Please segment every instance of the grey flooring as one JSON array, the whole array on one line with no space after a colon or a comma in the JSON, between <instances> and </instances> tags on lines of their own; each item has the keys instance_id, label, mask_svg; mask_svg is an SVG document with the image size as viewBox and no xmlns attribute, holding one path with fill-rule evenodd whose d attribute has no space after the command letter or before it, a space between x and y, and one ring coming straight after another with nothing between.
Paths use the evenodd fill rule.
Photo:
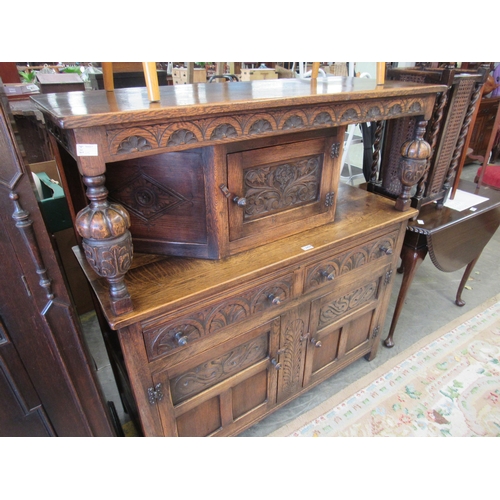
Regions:
<instances>
[{"instance_id":1,"label":"grey flooring","mask_svg":"<svg viewBox=\"0 0 500 500\"><path fill-rule=\"evenodd\" d=\"M465 306L459 307L454 304L456 291L462 277L463 270L450 273L444 273L435 268L430 259L426 258L419 268L411 286L394 335L395 346L389 349L381 345L375 359L369 362L363 358L353 363L337 374L312 389L245 431L239 436L246 437L263 437L289 422L301 414L308 411L387 361L413 344L459 316L483 303L500 292L499 274L500 242L500 231L497 231L485 248L471 275L467 289L463 292L462 297L466 302ZM100 335L100 331L94 313L88 313L81 318L84 332L97 368L97 372L106 400L114 402L120 420L124 423L129 419L123 410L111 369ZM396 274L388 312L381 338L381 342L387 336L401 282L402 275ZM472 163L464 167L461 178L473 181L479 165ZM361 177L356 177L351 183L356 184L363 181ZM348 183L348 174L343 172L342 180Z\"/></svg>"}]
</instances>

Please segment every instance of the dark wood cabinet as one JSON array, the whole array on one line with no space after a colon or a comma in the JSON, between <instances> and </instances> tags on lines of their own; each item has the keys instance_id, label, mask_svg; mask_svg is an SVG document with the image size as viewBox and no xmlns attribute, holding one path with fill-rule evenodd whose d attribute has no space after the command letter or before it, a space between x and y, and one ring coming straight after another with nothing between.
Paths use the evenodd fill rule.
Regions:
<instances>
[{"instance_id":1,"label":"dark wood cabinet","mask_svg":"<svg viewBox=\"0 0 500 500\"><path fill-rule=\"evenodd\" d=\"M281 80L162 87L160 102L150 106L143 89L92 92L84 96L86 114L70 93L51 98L41 96L33 99L44 115L66 181L70 204L83 245L74 251L95 293L111 331L105 333L121 386L145 436L224 436L236 434L362 356L372 359L376 354L407 221L416 214L403 197L400 203L339 183L343 138L347 124L412 117L422 125L431 116L436 96L444 87L400 82L377 86L374 80L340 78L323 81ZM419 137L416 145L429 146ZM91 201L87 207L82 193Z\"/></svg>"},{"instance_id":2,"label":"dark wood cabinet","mask_svg":"<svg viewBox=\"0 0 500 500\"><path fill-rule=\"evenodd\" d=\"M14 136L8 104L1 99L3 88L0 81L0 153L2 160L0 170L0 244L2 285L0 289L0 436L114 436L115 432L109 412L98 385L96 374L84 343L80 324L47 230L31 185L31 176L24 164Z\"/></svg>"}]
</instances>

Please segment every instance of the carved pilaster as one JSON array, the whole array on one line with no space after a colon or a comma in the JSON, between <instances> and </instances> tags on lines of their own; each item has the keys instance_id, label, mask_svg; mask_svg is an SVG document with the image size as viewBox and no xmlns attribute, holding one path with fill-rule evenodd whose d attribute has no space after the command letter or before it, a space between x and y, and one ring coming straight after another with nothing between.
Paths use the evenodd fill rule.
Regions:
<instances>
[{"instance_id":1,"label":"carved pilaster","mask_svg":"<svg viewBox=\"0 0 500 500\"><path fill-rule=\"evenodd\" d=\"M110 288L110 299L113 313L119 315L132 310L132 302L124 281L124 277L131 264L133 253L132 239L129 231L130 223L129 213L119 204L109 203L107 197L108 191L104 185L105 175L101 175L93 177L83 177L83 181L87 187L87 195L91 204L79 212L76 218L76 229L83 239L82 244L87 260L97 274L108 281Z\"/></svg>"},{"instance_id":2,"label":"carved pilaster","mask_svg":"<svg viewBox=\"0 0 500 500\"><path fill-rule=\"evenodd\" d=\"M410 193L413 186L415 186L425 173L428 166L428 159L431 153L431 146L423 139L426 129L427 121L419 121L417 127L415 139L405 142L401 148L401 158L399 166L399 174L402 188L396 201L395 208L400 211L405 211L410 208Z\"/></svg>"}]
</instances>

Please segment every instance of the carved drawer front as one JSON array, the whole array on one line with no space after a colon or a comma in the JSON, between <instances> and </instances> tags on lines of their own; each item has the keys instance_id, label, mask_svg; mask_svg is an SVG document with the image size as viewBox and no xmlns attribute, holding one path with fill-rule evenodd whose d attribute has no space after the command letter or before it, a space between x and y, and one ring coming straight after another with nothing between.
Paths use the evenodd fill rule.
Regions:
<instances>
[{"instance_id":1,"label":"carved drawer front","mask_svg":"<svg viewBox=\"0 0 500 500\"><path fill-rule=\"evenodd\" d=\"M275 240L334 220L339 173L339 146L335 129L331 136L228 154L227 158L228 172L227 201L229 220L229 239L231 248L238 250ZM246 238L252 239L250 243L238 241Z\"/></svg>"},{"instance_id":2,"label":"carved drawer front","mask_svg":"<svg viewBox=\"0 0 500 500\"><path fill-rule=\"evenodd\" d=\"M279 308L280 305L291 299L293 291L293 273L258 285L222 300L214 302L173 320L164 318L143 324L143 333L149 360L153 360L169 354L178 349L191 345L198 340L238 324L256 315Z\"/></svg>"},{"instance_id":3,"label":"carved drawer front","mask_svg":"<svg viewBox=\"0 0 500 500\"><path fill-rule=\"evenodd\" d=\"M375 275L360 279L341 290L335 291L317 299L312 302L310 326L307 348L304 381L305 386L327 377L339 370L355 359L370 352L375 338L379 335L378 323L378 306L392 275L389 265Z\"/></svg>"},{"instance_id":4,"label":"carved drawer front","mask_svg":"<svg viewBox=\"0 0 500 500\"><path fill-rule=\"evenodd\" d=\"M305 271L304 286L304 293L328 285L334 281L336 277L340 276L380 259L392 260L392 255L397 242L399 231L395 231L388 234L369 241L346 251L322 259L306 267Z\"/></svg>"},{"instance_id":5,"label":"carved drawer front","mask_svg":"<svg viewBox=\"0 0 500 500\"><path fill-rule=\"evenodd\" d=\"M165 427L175 429L175 433L180 436L193 436L226 435L232 433L250 421L265 413L276 404L277 371L276 362L280 319L275 319L233 339L158 374L154 378L155 384L165 388L164 393L169 393L160 403L160 413Z\"/></svg>"}]
</instances>

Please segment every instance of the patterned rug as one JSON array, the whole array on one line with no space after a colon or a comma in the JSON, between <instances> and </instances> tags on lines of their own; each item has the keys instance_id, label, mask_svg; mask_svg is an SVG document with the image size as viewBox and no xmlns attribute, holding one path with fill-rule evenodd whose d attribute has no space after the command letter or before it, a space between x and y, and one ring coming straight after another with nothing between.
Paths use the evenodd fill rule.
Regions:
<instances>
[{"instance_id":1,"label":"patterned rug","mask_svg":"<svg viewBox=\"0 0 500 500\"><path fill-rule=\"evenodd\" d=\"M456 437L500 436L500 294L464 315L387 362L379 368L314 409L274 432L269 436L310 437L431 437L447 436Z\"/></svg>"}]
</instances>

